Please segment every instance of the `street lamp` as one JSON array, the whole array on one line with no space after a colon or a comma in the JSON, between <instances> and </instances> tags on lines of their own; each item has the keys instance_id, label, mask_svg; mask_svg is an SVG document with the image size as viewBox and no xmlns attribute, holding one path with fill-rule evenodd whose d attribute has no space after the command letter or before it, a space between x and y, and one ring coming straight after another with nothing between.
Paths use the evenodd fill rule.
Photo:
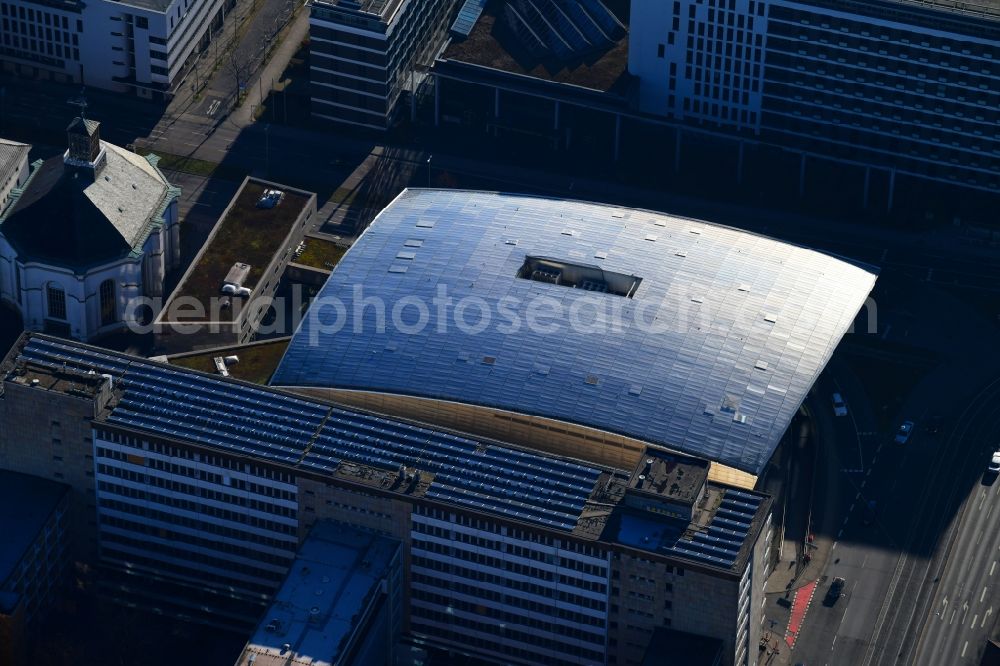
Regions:
<instances>
[{"instance_id":1,"label":"street lamp","mask_svg":"<svg viewBox=\"0 0 1000 666\"><path fill-rule=\"evenodd\" d=\"M430 188L431 186L431 164L433 155L430 155L427 159L426 163L427 165L427 187Z\"/></svg>"}]
</instances>

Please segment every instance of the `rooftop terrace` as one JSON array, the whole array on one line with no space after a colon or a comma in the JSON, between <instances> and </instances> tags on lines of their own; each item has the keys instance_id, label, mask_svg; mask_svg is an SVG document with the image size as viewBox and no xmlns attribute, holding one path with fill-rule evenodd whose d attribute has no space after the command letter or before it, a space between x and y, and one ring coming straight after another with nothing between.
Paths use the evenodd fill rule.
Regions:
<instances>
[{"instance_id":1,"label":"rooftop terrace","mask_svg":"<svg viewBox=\"0 0 1000 666\"><path fill-rule=\"evenodd\" d=\"M229 308L211 307L223 296L220 290L229 270L237 263L250 264L250 272L243 285L253 290L257 287L275 256L288 249L286 243L299 217L315 195L281 185L248 179L237 193L222 217L215 226L205 245L185 274L166 306L162 317L164 321L232 321L239 312L242 299L233 297ZM278 188L284 193L282 200L273 208L258 208L257 203L266 189ZM200 316L181 304L192 298L203 308Z\"/></svg>"},{"instance_id":2,"label":"rooftop terrace","mask_svg":"<svg viewBox=\"0 0 1000 666\"><path fill-rule=\"evenodd\" d=\"M333 477L389 492L424 498L592 540L615 542L728 570L744 562L748 537L756 534L771 504L766 496L712 483L687 522L620 507L630 482L630 472L604 468L402 420L336 406L274 389L170 366L40 334L24 335L3 366L4 376L27 364L54 372L105 373L113 375L116 397L99 422L291 467L301 472Z\"/></svg>"}]
</instances>

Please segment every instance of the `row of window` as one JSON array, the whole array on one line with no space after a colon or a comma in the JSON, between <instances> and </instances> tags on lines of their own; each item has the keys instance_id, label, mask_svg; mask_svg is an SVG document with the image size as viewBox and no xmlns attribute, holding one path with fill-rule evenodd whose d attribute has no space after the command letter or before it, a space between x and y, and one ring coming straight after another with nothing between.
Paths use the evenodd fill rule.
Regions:
<instances>
[{"instance_id":1,"label":"row of window","mask_svg":"<svg viewBox=\"0 0 1000 666\"><path fill-rule=\"evenodd\" d=\"M118 511L152 519L223 537L245 541L254 544L280 549L290 550L293 554L298 544L297 539L290 535L284 539L277 538L234 528L212 522L194 519L174 512L168 512L138 504L126 502L106 497L102 497L99 501L99 506Z\"/></svg>"},{"instance_id":2,"label":"row of window","mask_svg":"<svg viewBox=\"0 0 1000 666\"><path fill-rule=\"evenodd\" d=\"M511 628L507 628L495 622L483 622L414 604L412 626L415 632L425 631L431 639L438 638L452 641L462 645L471 645L495 654L507 654L520 657L534 664L572 665L579 666L582 658L597 664L604 663L604 651L591 649L581 645L562 643ZM468 633L469 630L511 641L516 641L528 646L535 646L550 650L555 650L564 655L566 659L560 659L541 654L536 650L515 647L505 643L497 643ZM444 627L427 624L427 620L444 625Z\"/></svg>"},{"instance_id":3,"label":"row of window","mask_svg":"<svg viewBox=\"0 0 1000 666\"><path fill-rule=\"evenodd\" d=\"M126 547L147 550L149 545L144 542L115 534L107 533L102 535L101 548L101 559L121 562L128 570L133 571L136 564L154 571L184 578L193 578L212 588L224 590L227 595L235 598L248 597L248 601L260 603L268 600L277 588L277 583L262 583L236 578L228 578L224 580L189 564L173 562L158 558L130 552ZM185 553L188 559L197 560L202 564L221 567L223 571L242 573L243 565L237 562L225 563L193 553ZM255 608L250 610L256 620L260 610ZM157 554L165 548L157 546Z\"/></svg>"},{"instance_id":4,"label":"row of window","mask_svg":"<svg viewBox=\"0 0 1000 666\"><path fill-rule=\"evenodd\" d=\"M113 278L102 282L99 286L99 301L101 322L102 326L114 323L117 319L117 305L115 297L116 287ZM62 286L55 283L49 283L46 288L47 312L49 318L63 320L67 320L67 306L66 293Z\"/></svg>"},{"instance_id":5,"label":"row of window","mask_svg":"<svg viewBox=\"0 0 1000 666\"><path fill-rule=\"evenodd\" d=\"M585 614L559 607L554 604L537 601L487 588L482 586L443 580L416 571L411 577L412 582L434 587L447 592L464 594L474 598L496 602L507 606L511 606L584 625L599 627L603 628L606 624L604 618Z\"/></svg>"},{"instance_id":6,"label":"row of window","mask_svg":"<svg viewBox=\"0 0 1000 666\"><path fill-rule=\"evenodd\" d=\"M416 515L425 516L444 522L452 523L479 531L505 535L509 538L528 543L534 543L575 553L603 561L607 556L606 552L601 548L569 539L563 539L539 532L533 531L519 527L505 527L494 521L465 515L433 507L417 506L414 511Z\"/></svg>"},{"instance_id":7,"label":"row of window","mask_svg":"<svg viewBox=\"0 0 1000 666\"><path fill-rule=\"evenodd\" d=\"M411 559L414 566L422 566L428 569L450 575L517 590L545 598L557 598L552 586L546 586L533 582L517 580L504 575L495 574L482 568L469 568L435 558L426 557L418 552L414 552ZM557 595L559 600L582 607L604 612L607 608L606 601L575 594L559 588Z\"/></svg>"},{"instance_id":8,"label":"row of window","mask_svg":"<svg viewBox=\"0 0 1000 666\"><path fill-rule=\"evenodd\" d=\"M229 457L206 454L182 447L178 447L156 441L152 442L136 437L115 432L98 433L105 440L133 448L149 451L173 458L179 458L200 462L206 465L239 471L254 476L291 485L295 485L295 478L287 472L240 461Z\"/></svg>"},{"instance_id":9,"label":"row of window","mask_svg":"<svg viewBox=\"0 0 1000 666\"><path fill-rule=\"evenodd\" d=\"M39 25L55 27L64 30L70 30L70 25L68 16L55 14L38 9L38 10L20 5L14 5L6 3L0 3L0 16L20 19L22 21L36 22ZM83 33L83 24L81 19L76 19L76 32Z\"/></svg>"},{"instance_id":10,"label":"row of window","mask_svg":"<svg viewBox=\"0 0 1000 666\"><path fill-rule=\"evenodd\" d=\"M487 607L450 596L436 593L416 587L410 592L413 599L420 600L452 610L457 610L481 615L485 618L503 623L507 632L518 626L529 628L551 635L554 643L561 645L559 638L566 638L604 646L605 641L603 633L594 633L563 624L535 618L522 613Z\"/></svg>"},{"instance_id":11,"label":"row of window","mask_svg":"<svg viewBox=\"0 0 1000 666\"><path fill-rule=\"evenodd\" d=\"M100 490L139 500L148 500L174 507L211 516L235 523L240 523L267 530L287 534L297 534L295 525L261 518L245 511L231 511L200 502L138 489L102 480L97 484ZM195 497L199 497L237 506L247 506L252 509L266 513L278 514L278 507L260 502L255 502L253 506L241 504L239 499L212 491L180 483L155 478L150 481L149 485ZM109 475L123 478L113 470Z\"/></svg>"},{"instance_id":12,"label":"row of window","mask_svg":"<svg viewBox=\"0 0 1000 666\"><path fill-rule=\"evenodd\" d=\"M155 557L163 557L158 562L183 562L181 570L186 575L203 580L215 586L225 583L219 573L207 571L201 565L213 568L220 572L237 573L255 580L262 585L267 585L272 592L285 578L287 571L273 571L236 561L225 555L208 554L198 551L161 543L151 544L148 538L134 538L142 534L133 528L104 521L102 516L102 525L136 533L134 537L107 530L102 530L100 536L102 547L105 542L123 544ZM286 566L292 561L277 563ZM242 581L241 578L234 577L230 580ZM177 538L175 541L182 542L186 539Z\"/></svg>"}]
</instances>

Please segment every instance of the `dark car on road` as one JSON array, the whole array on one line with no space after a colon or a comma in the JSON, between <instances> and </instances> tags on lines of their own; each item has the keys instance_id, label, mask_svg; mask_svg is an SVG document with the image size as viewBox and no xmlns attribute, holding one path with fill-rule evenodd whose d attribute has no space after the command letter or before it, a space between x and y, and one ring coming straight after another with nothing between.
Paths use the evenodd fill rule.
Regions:
<instances>
[{"instance_id":1,"label":"dark car on road","mask_svg":"<svg viewBox=\"0 0 1000 666\"><path fill-rule=\"evenodd\" d=\"M833 606L843 594L843 590L846 582L844 578L840 577L836 577L828 590L823 603L827 606Z\"/></svg>"}]
</instances>

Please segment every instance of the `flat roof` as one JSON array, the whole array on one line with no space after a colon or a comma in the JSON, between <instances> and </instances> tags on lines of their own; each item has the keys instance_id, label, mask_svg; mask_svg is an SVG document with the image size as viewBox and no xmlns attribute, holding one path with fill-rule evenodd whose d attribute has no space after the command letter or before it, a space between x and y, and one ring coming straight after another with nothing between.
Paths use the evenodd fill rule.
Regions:
<instances>
[{"instance_id":1,"label":"flat roof","mask_svg":"<svg viewBox=\"0 0 1000 666\"><path fill-rule=\"evenodd\" d=\"M379 593L381 581L390 575L390 568L400 549L398 541L340 523L321 521L315 524L300 548L287 576L237 662L236 666L330 666L337 663L373 598Z\"/></svg>"},{"instance_id":2,"label":"flat roof","mask_svg":"<svg viewBox=\"0 0 1000 666\"><path fill-rule=\"evenodd\" d=\"M101 418L110 424L146 431L166 438L185 441L318 474L340 475L361 483L369 472L358 470L358 465L384 472L382 490L402 488L397 477L403 466L432 476L424 497L558 530L571 532L602 470L570 459L557 458L421 425L341 407L274 389L176 367L39 334L30 334L12 351L14 364L32 362L40 367L112 374L119 393L111 410Z\"/></svg>"},{"instance_id":3,"label":"flat roof","mask_svg":"<svg viewBox=\"0 0 1000 666\"><path fill-rule=\"evenodd\" d=\"M630 437L759 475L794 415L874 286L875 271L822 253L733 228L655 212L594 203L496 193L447 190L406 190L381 212L338 264L300 325L270 383L276 386L333 388L407 395L477 405L574 423ZM381 324L373 301L384 304Z\"/></svg>"},{"instance_id":4,"label":"flat roof","mask_svg":"<svg viewBox=\"0 0 1000 666\"><path fill-rule=\"evenodd\" d=\"M111 374L116 391L110 407L94 425L105 423L181 442L193 443L225 452L414 497L422 497L469 510L534 525L587 540L621 544L730 571L740 569L771 505L769 496L709 481L704 500L695 506L690 523L651 514L634 515L621 505L633 472L600 467L577 461L331 404L275 389L168 365L42 334L24 334L1 369L9 382L25 364L55 372Z\"/></svg>"},{"instance_id":5,"label":"flat roof","mask_svg":"<svg viewBox=\"0 0 1000 666\"><path fill-rule=\"evenodd\" d=\"M214 358L218 357L237 356L239 360L237 364L226 366L231 377L258 384L266 384L270 378L287 348L290 338L284 337L275 339L253 342L242 345L236 345L168 356L167 361L172 365L198 370L210 374L217 374Z\"/></svg>"},{"instance_id":6,"label":"flat roof","mask_svg":"<svg viewBox=\"0 0 1000 666\"><path fill-rule=\"evenodd\" d=\"M771 498L764 494L713 482L706 482L705 491L693 506L690 520L633 508L622 502L638 470L632 474L616 471L602 475L593 494L584 508L574 534L649 552L690 561L728 571L741 571L771 508Z\"/></svg>"},{"instance_id":7,"label":"flat roof","mask_svg":"<svg viewBox=\"0 0 1000 666\"><path fill-rule=\"evenodd\" d=\"M236 263L250 264L249 276L243 285L254 290L262 279L272 277L263 275L274 257L285 249L285 243L300 216L315 195L279 184L248 178L233 199L222 218L218 221L205 245L185 274L162 312L162 321L210 321L214 319L211 305L214 299L222 298L221 288L228 273ZM186 308L179 319L173 309L180 305L182 297L192 297L204 308L203 317L195 316ZM285 193L279 204L271 208L258 208L257 203L265 190L277 189ZM239 312L238 302L247 300L233 297L233 307L217 311L219 321L231 322L235 313ZM272 276L276 282L281 276Z\"/></svg>"},{"instance_id":8,"label":"flat roof","mask_svg":"<svg viewBox=\"0 0 1000 666\"><path fill-rule=\"evenodd\" d=\"M641 457L637 468L630 479L630 489L668 498L677 502L690 504L696 500L708 477L709 462L704 460L648 449Z\"/></svg>"},{"instance_id":9,"label":"flat roof","mask_svg":"<svg viewBox=\"0 0 1000 666\"><path fill-rule=\"evenodd\" d=\"M393 20L399 8L403 4L403 0L310 0L311 8L318 8L327 12L321 12L319 18L349 25L357 25L357 18L352 21L352 17L358 17L377 20L383 27L387 27ZM344 17L344 21L336 20L339 15ZM373 30L373 26L360 24Z\"/></svg>"},{"instance_id":10,"label":"flat roof","mask_svg":"<svg viewBox=\"0 0 1000 666\"><path fill-rule=\"evenodd\" d=\"M14 574L26 551L35 541L69 488L67 485L39 477L0 469L0 523L3 527L4 537L0 543L0 589L4 589L9 578ZM9 612L5 602L16 604L16 598L0 599L0 612Z\"/></svg>"},{"instance_id":11,"label":"flat roof","mask_svg":"<svg viewBox=\"0 0 1000 666\"><path fill-rule=\"evenodd\" d=\"M440 59L463 62L548 81L573 85L605 92L612 91L624 93L627 86L628 56L628 36L618 39L611 48L591 55L582 60L565 63L554 61L538 61L526 55L517 39L505 31L502 15L504 1L490 0L470 32L469 37L461 41L452 40L443 53ZM606 0L605 4L623 24L628 25L628 0Z\"/></svg>"}]
</instances>

